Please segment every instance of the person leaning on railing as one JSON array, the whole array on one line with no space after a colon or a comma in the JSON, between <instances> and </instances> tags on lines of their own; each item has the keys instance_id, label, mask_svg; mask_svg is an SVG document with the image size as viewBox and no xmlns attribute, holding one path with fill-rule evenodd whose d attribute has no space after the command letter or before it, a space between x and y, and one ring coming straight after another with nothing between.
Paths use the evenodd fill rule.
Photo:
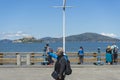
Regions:
<instances>
[{"instance_id":1,"label":"person leaning on railing","mask_svg":"<svg viewBox=\"0 0 120 80\"><path fill-rule=\"evenodd\" d=\"M108 64L112 64L112 53L111 46L108 46L106 50L106 63Z\"/></svg>"},{"instance_id":2,"label":"person leaning on railing","mask_svg":"<svg viewBox=\"0 0 120 80\"><path fill-rule=\"evenodd\" d=\"M78 55L80 63L79 61L78 64L83 64L84 55L84 51L82 45L78 51Z\"/></svg>"}]
</instances>

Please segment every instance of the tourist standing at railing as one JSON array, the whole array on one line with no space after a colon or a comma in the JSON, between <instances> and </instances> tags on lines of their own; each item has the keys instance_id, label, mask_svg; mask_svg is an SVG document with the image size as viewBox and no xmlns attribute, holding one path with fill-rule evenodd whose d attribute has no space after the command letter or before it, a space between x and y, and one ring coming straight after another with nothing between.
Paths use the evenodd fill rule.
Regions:
<instances>
[{"instance_id":1,"label":"tourist standing at railing","mask_svg":"<svg viewBox=\"0 0 120 80\"><path fill-rule=\"evenodd\" d=\"M117 64L118 54L118 49L119 49L117 45L114 43L113 43L112 47L111 45L112 53L113 63Z\"/></svg>"},{"instance_id":2,"label":"tourist standing at railing","mask_svg":"<svg viewBox=\"0 0 120 80\"><path fill-rule=\"evenodd\" d=\"M48 43L47 45L46 43L46 46L44 48L45 55L47 55L47 53L48 53L50 49L48 48L50 48Z\"/></svg>"},{"instance_id":3,"label":"tourist standing at railing","mask_svg":"<svg viewBox=\"0 0 120 80\"><path fill-rule=\"evenodd\" d=\"M84 51L82 45L78 51L78 54L79 60L78 64L83 64L84 56Z\"/></svg>"},{"instance_id":4,"label":"tourist standing at railing","mask_svg":"<svg viewBox=\"0 0 120 80\"><path fill-rule=\"evenodd\" d=\"M51 48L49 48L49 52L47 52L48 55L47 56L48 60L47 58L48 62L48 65L53 65L54 61L52 58L53 57L49 54L53 54L53 49Z\"/></svg>"},{"instance_id":5,"label":"tourist standing at railing","mask_svg":"<svg viewBox=\"0 0 120 80\"><path fill-rule=\"evenodd\" d=\"M106 63L108 64L112 64L112 53L111 46L108 46L106 50Z\"/></svg>"},{"instance_id":6,"label":"tourist standing at railing","mask_svg":"<svg viewBox=\"0 0 120 80\"><path fill-rule=\"evenodd\" d=\"M51 52L49 51L50 49L49 44L45 44L47 45L44 47L44 52L43 56L45 64L48 64L48 52Z\"/></svg>"}]
</instances>

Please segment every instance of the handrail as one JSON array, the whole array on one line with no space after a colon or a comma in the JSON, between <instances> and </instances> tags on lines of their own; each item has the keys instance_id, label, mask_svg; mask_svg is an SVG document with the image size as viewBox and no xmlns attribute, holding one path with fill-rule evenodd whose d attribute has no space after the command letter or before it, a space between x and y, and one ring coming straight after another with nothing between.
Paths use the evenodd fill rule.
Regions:
<instances>
[{"instance_id":1,"label":"handrail","mask_svg":"<svg viewBox=\"0 0 120 80\"><path fill-rule=\"evenodd\" d=\"M20 66L23 65L31 65L39 63L40 64L41 63L45 63L43 62L47 63L47 60L46 62L43 56L43 53L45 52L0 52L0 64L2 65L6 64L10 64L11 65L12 64ZM84 62L87 64L89 64L93 63L97 61L97 53L93 52L94 53L85 52ZM79 61L78 62L78 57L77 52L68 52L65 54L67 54L72 64L73 63L78 63ZM105 62L105 53L101 53L101 60ZM120 62L120 52L118 55L118 62Z\"/></svg>"}]
</instances>

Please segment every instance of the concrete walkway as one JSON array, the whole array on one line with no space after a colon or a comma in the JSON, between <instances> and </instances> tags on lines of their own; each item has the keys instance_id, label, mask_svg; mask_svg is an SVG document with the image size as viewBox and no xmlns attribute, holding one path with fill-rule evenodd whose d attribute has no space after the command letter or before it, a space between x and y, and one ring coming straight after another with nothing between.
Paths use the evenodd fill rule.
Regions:
<instances>
[{"instance_id":1,"label":"concrete walkway","mask_svg":"<svg viewBox=\"0 0 120 80\"><path fill-rule=\"evenodd\" d=\"M120 65L106 65L102 66L88 65L72 65L73 73L71 75L67 76L66 75L66 80L120 80ZM8 66L10 67L6 66L7 67L3 66L0 66L0 80L55 80L51 77L51 73L53 70L53 66L28 66L18 67Z\"/></svg>"}]
</instances>

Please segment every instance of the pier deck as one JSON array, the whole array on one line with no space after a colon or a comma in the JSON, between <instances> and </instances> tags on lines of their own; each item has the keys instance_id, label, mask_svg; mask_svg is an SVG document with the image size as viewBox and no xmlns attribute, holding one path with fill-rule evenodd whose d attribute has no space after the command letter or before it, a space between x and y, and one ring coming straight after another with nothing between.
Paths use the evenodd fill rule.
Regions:
<instances>
[{"instance_id":1,"label":"pier deck","mask_svg":"<svg viewBox=\"0 0 120 80\"><path fill-rule=\"evenodd\" d=\"M66 80L120 80L119 73L120 75L120 65L105 65L101 66L89 65L72 65L73 72L70 76L66 76ZM13 66L6 66L5 68L5 64L4 66L0 66L0 80L54 80L50 75L53 70L53 66L23 66L19 67Z\"/></svg>"}]
</instances>

